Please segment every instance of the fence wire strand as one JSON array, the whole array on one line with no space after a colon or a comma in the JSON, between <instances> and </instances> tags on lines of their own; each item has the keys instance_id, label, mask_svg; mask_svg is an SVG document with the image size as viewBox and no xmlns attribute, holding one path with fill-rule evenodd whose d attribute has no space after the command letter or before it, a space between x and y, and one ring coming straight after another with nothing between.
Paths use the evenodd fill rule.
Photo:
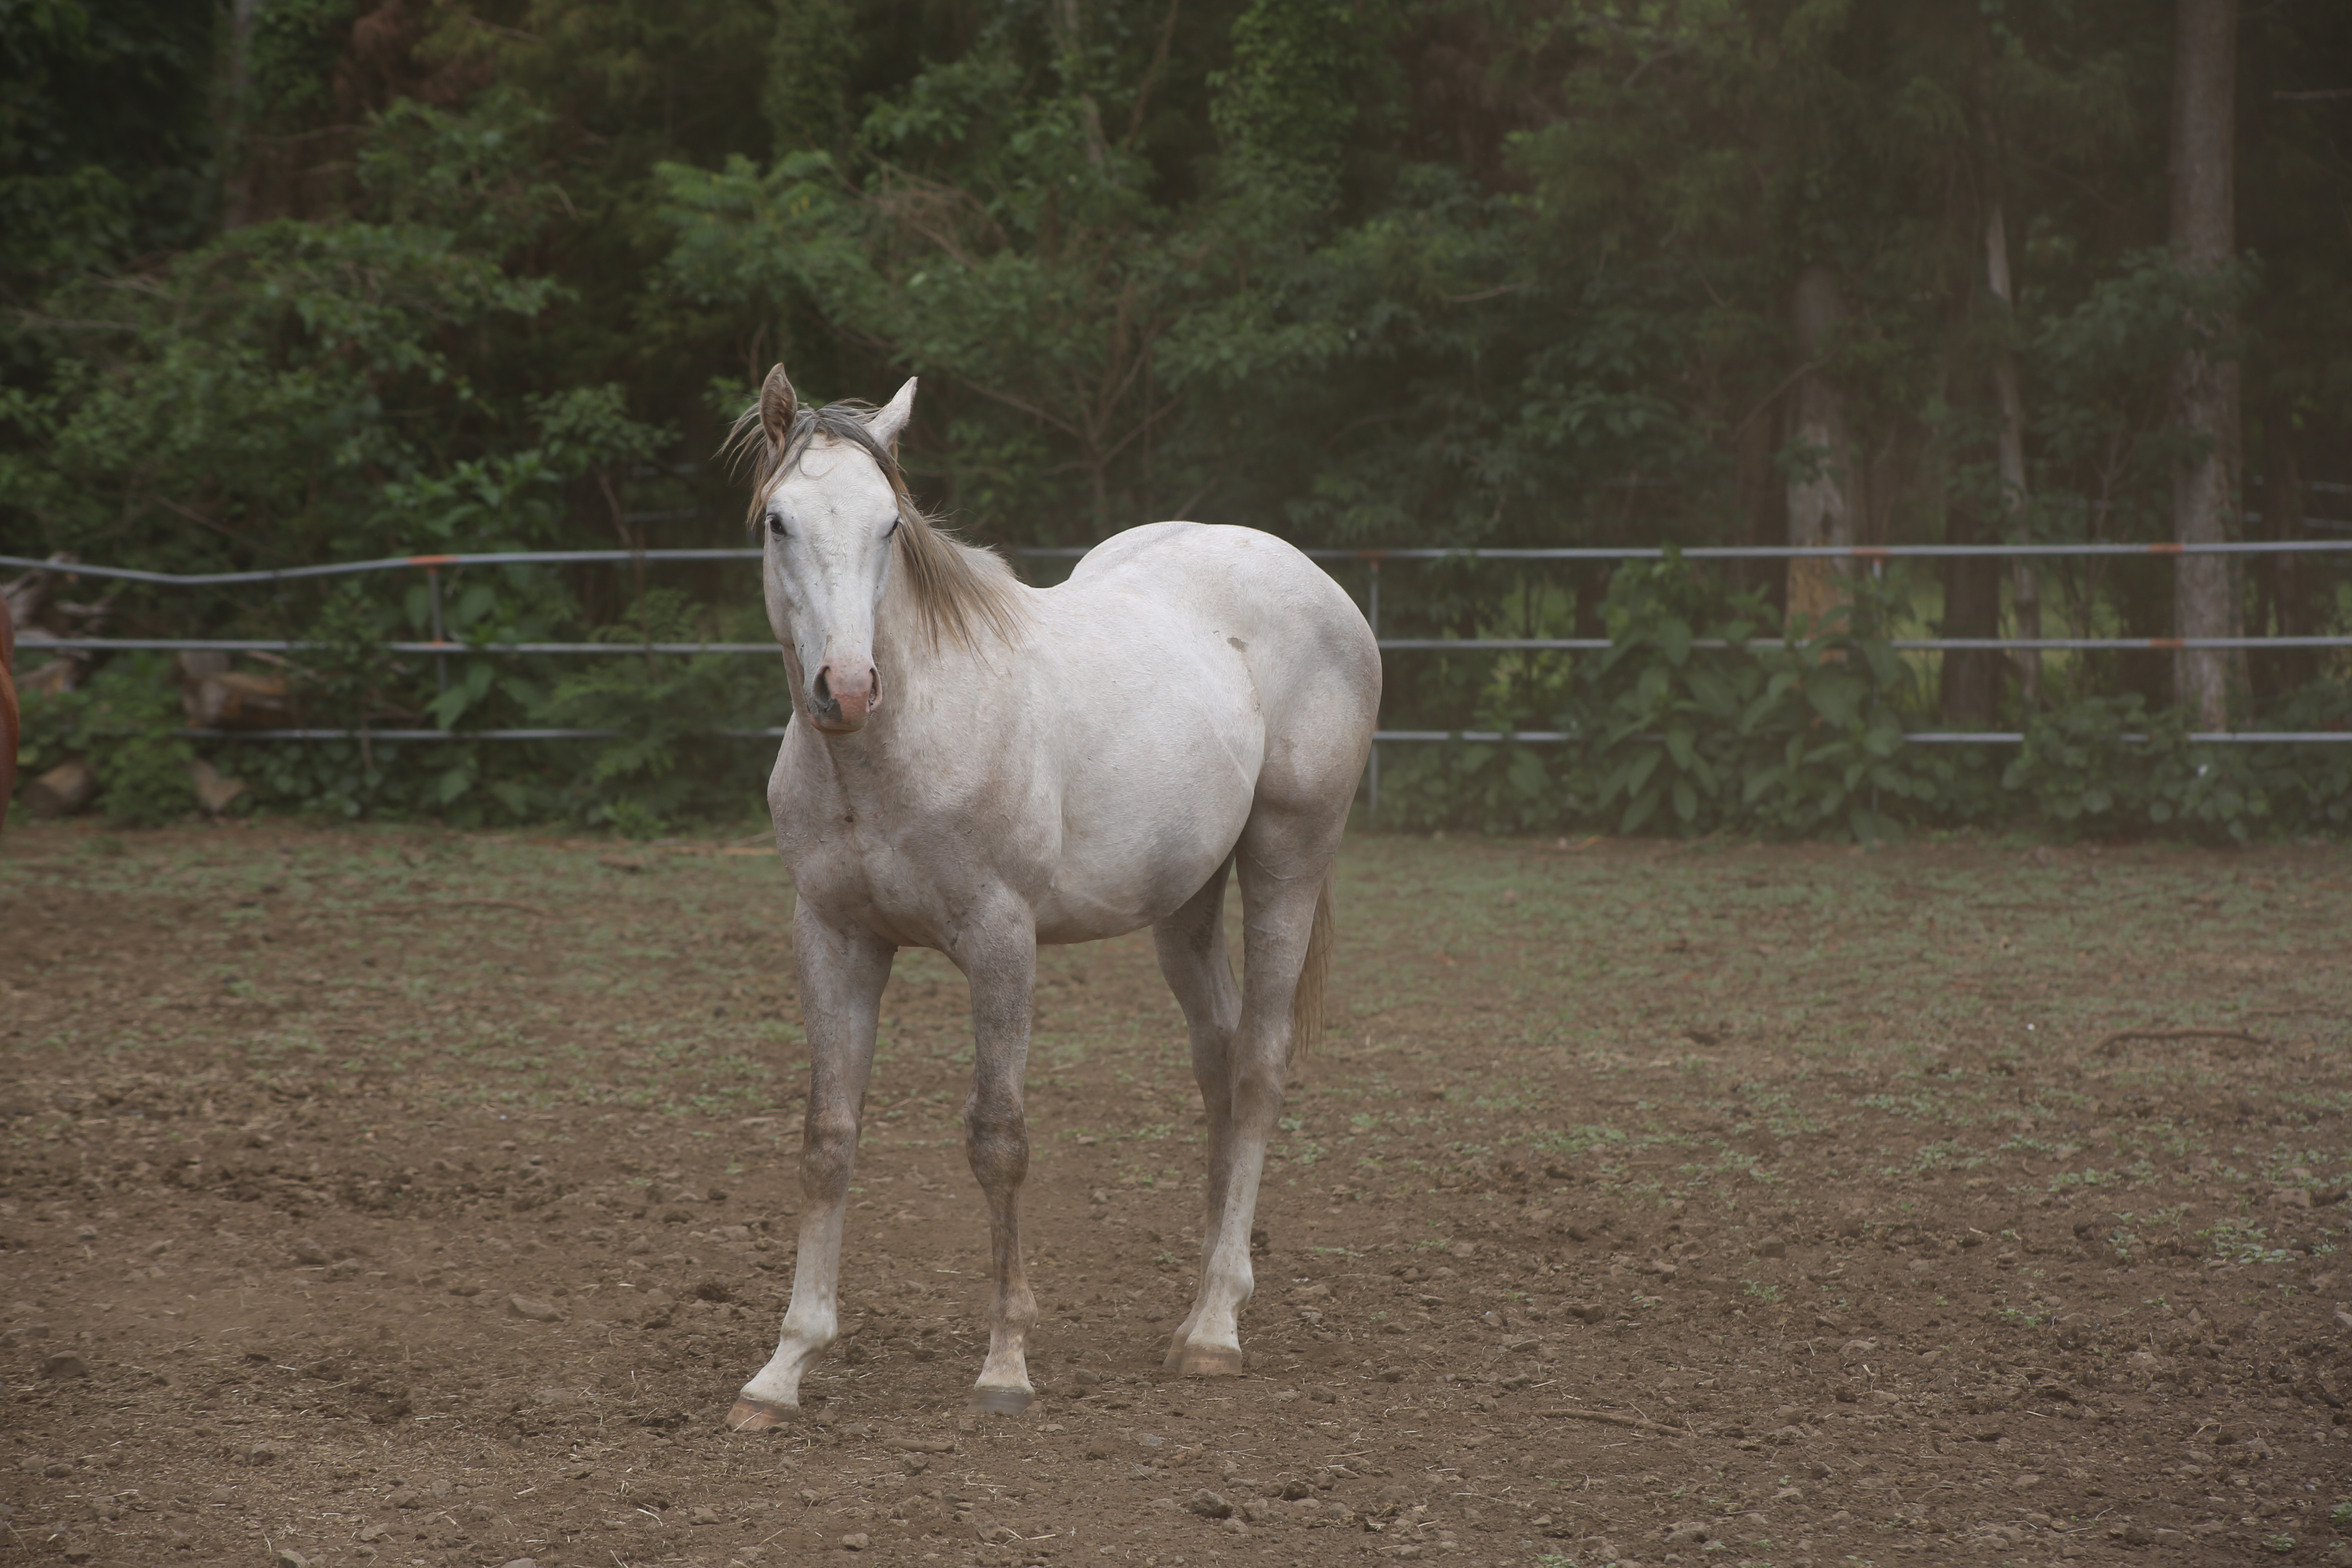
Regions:
<instances>
[{"instance_id":1,"label":"fence wire strand","mask_svg":"<svg viewBox=\"0 0 2352 1568\"><path fill-rule=\"evenodd\" d=\"M1498 547L1307 548L1303 552L1318 561L1361 563L1370 569L1370 621L1383 652L1601 651L1614 646L1606 638L1437 638L1378 637L1380 568L1384 562L1571 562L1843 559L1872 566L1895 559L2238 556L2352 552L2352 538L2202 543L1917 544L1873 546ZM761 549L738 547L642 550L530 551L408 555L244 572L181 574L0 553L0 568L183 588L281 583L398 571L425 571L437 591L441 571L461 567L757 561ZM2210 637L1890 638L1886 645L1897 652L2011 651L2162 652L2352 647L2352 635ZM434 656L574 657L653 654L683 657L776 655L772 642L580 642L472 643L438 638L377 644L386 653ZM187 738L262 741L356 739L388 742L610 740L621 731L593 729L383 730L300 728L244 731L190 729L179 732ZM298 639L53 637L27 634L16 645L24 652L199 651L289 654L329 645ZM1573 742L1574 731L1381 730L1372 737L1379 743L1461 742L1546 745ZM2205 743L2289 743L2352 742L2352 733L2331 731L2199 731L2187 738ZM1906 742L1931 744L2018 744L2022 731L1906 731ZM1701 637L1689 646L1708 650L1780 648L1791 646L1785 638L1752 638L1740 643ZM1006 552L1034 559L1077 559L1092 546L1023 546ZM786 731L772 728L721 731L738 738L777 738Z\"/></svg>"}]
</instances>

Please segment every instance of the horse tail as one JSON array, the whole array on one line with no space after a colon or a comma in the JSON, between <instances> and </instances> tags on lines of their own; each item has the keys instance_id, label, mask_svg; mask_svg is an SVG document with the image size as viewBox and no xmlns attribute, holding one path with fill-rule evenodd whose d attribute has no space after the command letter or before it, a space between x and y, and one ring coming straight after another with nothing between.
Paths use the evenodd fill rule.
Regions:
<instances>
[{"instance_id":1,"label":"horse tail","mask_svg":"<svg viewBox=\"0 0 2352 1568\"><path fill-rule=\"evenodd\" d=\"M1294 996L1291 1017L1292 1028L1288 1059L1294 1061L1312 1048L1323 1025L1326 989L1336 928L1334 907L1335 866L1327 871L1318 893L1307 946Z\"/></svg>"}]
</instances>

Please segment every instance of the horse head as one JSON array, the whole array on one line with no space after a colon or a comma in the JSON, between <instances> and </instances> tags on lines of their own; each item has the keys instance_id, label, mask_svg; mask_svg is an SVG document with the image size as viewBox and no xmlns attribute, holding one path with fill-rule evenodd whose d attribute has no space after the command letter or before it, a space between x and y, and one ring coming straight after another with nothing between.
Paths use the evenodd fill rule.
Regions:
<instances>
[{"instance_id":1,"label":"horse head","mask_svg":"<svg viewBox=\"0 0 2352 1568\"><path fill-rule=\"evenodd\" d=\"M896 476L892 447L909 418L917 383L911 378L879 409L845 404L802 409L782 366L777 365L763 385L756 411L765 455L751 514L763 540L763 587L771 626L786 656L797 705L817 731L833 736L858 731L880 704L883 688L875 655L877 622L894 557L893 539L913 510Z\"/></svg>"}]
</instances>

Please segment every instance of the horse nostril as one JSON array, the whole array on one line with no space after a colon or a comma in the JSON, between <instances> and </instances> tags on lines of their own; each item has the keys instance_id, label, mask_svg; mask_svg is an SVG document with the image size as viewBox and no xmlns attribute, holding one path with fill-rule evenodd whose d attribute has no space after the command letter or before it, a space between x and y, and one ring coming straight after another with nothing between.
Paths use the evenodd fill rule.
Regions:
<instances>
[{"instance_id":1,"label":"horse nostril","mask_svg":"<svg viewBox=\"0 0 2352 1568\"><path fill-rule=\"evenodd\" d=\"M825 669L820 669L815 678L813 688L814 696L820 702L827 702L832 700Z\"/></svg>"}]
</instances>

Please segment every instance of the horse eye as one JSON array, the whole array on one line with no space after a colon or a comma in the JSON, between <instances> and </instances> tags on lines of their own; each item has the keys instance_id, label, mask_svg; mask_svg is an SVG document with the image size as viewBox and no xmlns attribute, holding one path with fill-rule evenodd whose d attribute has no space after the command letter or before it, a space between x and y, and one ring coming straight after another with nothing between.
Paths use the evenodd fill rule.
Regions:
<instances>
[{"instance_id":1,"label":"horse eye","mask_svg":"<svg viewBox=\"0 0 2352 1568\"><path fill-rule=\"evenodd\" d=\"M774 537L781 538L786 536L786 529L782 519L779 516L772 514L767 519L768 532Z\"/></svg>"}]
</instances>

